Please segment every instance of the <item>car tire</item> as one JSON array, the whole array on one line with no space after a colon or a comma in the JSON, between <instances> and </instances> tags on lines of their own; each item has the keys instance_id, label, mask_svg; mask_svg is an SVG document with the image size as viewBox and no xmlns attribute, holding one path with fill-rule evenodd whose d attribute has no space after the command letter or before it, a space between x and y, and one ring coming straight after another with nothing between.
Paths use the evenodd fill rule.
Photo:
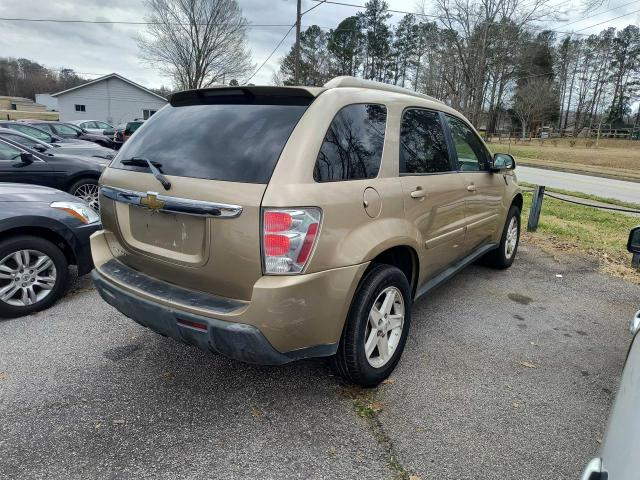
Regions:
<instances>
[{"instance_id":1,"label":"car tire","mask_svg":"<svg viewBox=\"0 0 640 480\"><path fill-rule=\"evenodd\" d=\"M520 210L517 206L512 205L508 213L503 230L499 247L485 256L485 264L493 268L500 269L505 269L511 266L515 258L519 244L521 221L521 214Z\"/></svg>"},{"instance_id":2,"label":"car tire","mask_svg":"<svg viewBox=\"0 0 640 480\"><path fill-rule=\"evenodd\" d=\"M0 317L13 318L25 315L48 308L66 292L69 278L68 263L64 254L58 246L47 240L32 236L13 236L0 242Z\"/></svg>"},{"instance_id":3,"label":"car tire","mask_svg":"<svg viewBox=\"0 0 640 480\"><path fill-rule=\"evenodd\" d=\"M365 274L356 291L349 312L337 352L331 359L331 365L335 372L346 380L364 387L375 387L389 376L396 366L402 354L406 341L410 325L412 300L410 283L404 273L396 267L384 264L372 264Z\"/></svg>"},{"instance_id":4,"label":"car tire","mask_svg":"<svg viewBox=\"0 0 640 480\"><path fill-rule=\"evenodd\" d=\"M91 207L96 211L99 211L99 184L98 179L92 178L82 178L72 184L68 190L70 194L85 201Z\"/></svg>"}]
</instances>

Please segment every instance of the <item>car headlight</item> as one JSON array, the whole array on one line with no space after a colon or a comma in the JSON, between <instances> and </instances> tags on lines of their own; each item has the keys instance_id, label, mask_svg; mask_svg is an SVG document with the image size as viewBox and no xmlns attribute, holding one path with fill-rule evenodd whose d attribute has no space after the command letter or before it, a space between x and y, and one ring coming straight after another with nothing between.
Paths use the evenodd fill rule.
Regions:
<instances>
[{"instance_id":1,"label":"car headlight","mask_svg":"<svg viewBox=\"0 0 640 480\"><path fill-rule=\"evenodd\" d=\"M76 218L85 224L90 224L98 222L100 218L98 214L86 204L78 202L54 202L50 204L51 207L63 211Z\"/></svg>"}]
</instances>

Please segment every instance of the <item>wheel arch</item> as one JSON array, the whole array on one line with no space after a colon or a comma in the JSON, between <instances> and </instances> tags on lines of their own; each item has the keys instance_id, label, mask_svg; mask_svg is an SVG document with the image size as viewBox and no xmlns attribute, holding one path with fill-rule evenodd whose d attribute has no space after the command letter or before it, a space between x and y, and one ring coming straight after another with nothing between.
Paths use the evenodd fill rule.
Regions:
<instances>
[{"instance_id":1,"label":"wheel arch","mask_svg":"<svg viewBox=\"0 0 640 480\"><path fill-rule=\"evenodd\" d=\"M87 179L94 180L98 181L100 177L100 173L96 172L79 172L68 179L65 190L69 193L70 188L76 183L81 180Z\"/></svg>"},{"instance_id":2,"label":"wheel arch","mask_svg":"<svg viewBox=\"0 0 640 480\"><path fill-rule=\"evenodd\" d=\"M402 244L391 247L381 252L371 259L371 264L385 264L394 266L400 269L406 276L411 288L413 298L416 292L419 273L419 259L416 250L411 246Z\"/></svg>"},{"instance_id":3,"label":"wheel arch","mask_svg":"<svg viewBox=\"0 0 640 480\"><path fill-rule=\"evenodd\" d=\"M522 212L523 204L523 197L522 193L517 193L512 200L510 207L516 205L519 209L521 213Z\"/></svg>"},{"instance_id":4,"label":"wheel arch","mask_svg":"<svg viewBox=\"0 0 640 480\"><path fill-rule=\"evenodd\" d=\"M49 241L60 248L64 255L69 265L77 265L77 259L73 248L70 241L58 231L44 226L24 225L26 226L13 226L0 231L0 240L4 240L16 236L23 236L27 235L45 239Z\"/></svg>"}]
</instances>

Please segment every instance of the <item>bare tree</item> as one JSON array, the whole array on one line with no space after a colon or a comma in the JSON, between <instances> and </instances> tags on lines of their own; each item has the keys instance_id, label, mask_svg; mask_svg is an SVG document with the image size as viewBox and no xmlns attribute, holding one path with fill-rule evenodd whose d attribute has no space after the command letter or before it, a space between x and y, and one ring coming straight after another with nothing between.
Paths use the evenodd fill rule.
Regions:
<instances>
[{"instance_id":1,"label":"bare tree","mask_svg":"<svg viewBox=\"0 0 640 480\"><path fill-rule=\"evenodd\" d=\"M434 0L434 7L444 28L454 33L451 37L453 47L452 52L462 76L460 90L457 94L461 104L455 106L465 111L473 123L478 123L487 97L487 80L491 61L490 57L496 41L502 37L505 29L509 30L508 35L518 34L535 21L554 18L556 11L551 5L551 0ZM420 12L426 15L427 11Z\"/></svg>"},{"instance_id":2,"label":"bare tree","mask_svg":"<svg viewBox=\"0 0 640 480\"><path fill-rule=\"evenodd\" d=\"M521 123L522 133L522 139L526 137L527 129L531 127L535 121L543 122L545 118L554 107L557 97L554 84L549 79L532 78L519 88L518 93L514 96L512 110L515 115Z\"/></svg>"},{"instance_id":3,"label":"bare tree","mask_svg":"<svg viewBox=\"0 0 640 480\"><path fill-rule=\"evenodd\" d=\"M246 36L247 23L236 0L145 0L150 13L146 18L148 24L146 37L138 37L138 43L143 60L166 75L172 78L178 89L188 89L203 88L225 79L245 77L252 69Z\"/></svg>"}]
</instances>

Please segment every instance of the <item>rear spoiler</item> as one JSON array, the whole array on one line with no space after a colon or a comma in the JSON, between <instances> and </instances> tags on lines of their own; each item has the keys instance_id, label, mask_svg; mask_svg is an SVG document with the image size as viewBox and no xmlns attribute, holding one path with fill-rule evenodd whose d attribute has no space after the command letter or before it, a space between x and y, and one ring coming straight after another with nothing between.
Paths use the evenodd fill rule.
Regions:
<instances>
[{"instance_id":1,"label":"rear spoiler","mask_svg":"<svg viewBox=\"0 0 640 480\"><path fill-rule=\"evenodd\" d=\"M307 106L311 104L317 95L323 91L322 89L311 89L292 87L260 86L240 86L236 87L217 87L205 89L189 90L175 93L169 97L169 102L172 106L177 107L196 105L219 105L223 104L234 105L247 104L270 105L288 105Z\"/></svg>"}]
</instances>

